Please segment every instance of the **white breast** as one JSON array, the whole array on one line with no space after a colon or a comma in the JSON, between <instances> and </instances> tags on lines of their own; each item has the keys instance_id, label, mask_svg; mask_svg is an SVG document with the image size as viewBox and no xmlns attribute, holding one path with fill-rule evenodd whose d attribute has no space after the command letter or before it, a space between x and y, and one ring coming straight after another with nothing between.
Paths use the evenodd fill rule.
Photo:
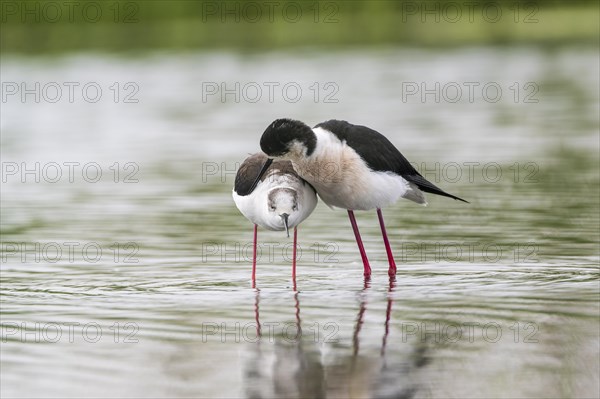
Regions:
<instances>
[{"instance_id":1,"label":"white breast","mask_svg":"<svg viewBox=\"0 0 600 399\"><path fill-rule=\"evenodd\" d=\"M239 196L234 190L232 194L235 204L242 214L253 223L267 229L279 231L284 230L282 219L276 213L268 211L268 196L270 191L279 188L289 188L296 191L298 200L298 210L293 212L289 215L288 224L290 228L297 226L309 216L315 208L317 204L317 198L312 188L294 176L290 175L285 175L277 174L268 176L256 186L255 190L251 194L244 196Z\"/></svg>"}]
</instances>

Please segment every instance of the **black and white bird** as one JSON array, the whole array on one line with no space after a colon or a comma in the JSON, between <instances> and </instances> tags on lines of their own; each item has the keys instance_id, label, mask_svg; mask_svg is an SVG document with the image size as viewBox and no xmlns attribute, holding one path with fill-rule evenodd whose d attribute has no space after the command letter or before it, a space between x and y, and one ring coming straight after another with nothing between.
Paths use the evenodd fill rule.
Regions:
<instances>
[{"instance_id":1,"label":"black and white bird","mask_svg":"<svg viewBox=\"0 0 600 399\"><path fill-rule=\"evenodd\" d=\"M240 212L254 224L253 255L252 281L255 286L257 247L257 236L258 226L275 231L286 231L289 238L289 228L294 228L293 249L292 278L295 283L296 268L297 226L311 214L317 205L317 198L314 188L299 176L295 171L290 161L280 160L273 162L263 153L256 153L247 158L241 165L237 172L232 195L235 203Z\"/></svg>"},{"instance_id":2,"label":"black and white bird","mask_svg":"<svg viewBox=\"0 0 600 399\"><path fill-rule=\"evenodd\" d=\"M371 270L356 222L353 211L376 209L387 254L389 266L388 273L391 278L395 278L396 266L387 235L381 209L404 198L426 206L424 192L435 194L466 202L468 202L444 191L425 179L387 138L373 129L339 120L330 120L319 124L312 128L300 121L289 119L277 119L267 127L260 140L261 148L269 157L257 179L266 171L273 159L290 161L298 174L315 188L319 196L328 206L346 209L350 220L363 262L365 278L370 278Z\"/></svg>"}]
</instances>

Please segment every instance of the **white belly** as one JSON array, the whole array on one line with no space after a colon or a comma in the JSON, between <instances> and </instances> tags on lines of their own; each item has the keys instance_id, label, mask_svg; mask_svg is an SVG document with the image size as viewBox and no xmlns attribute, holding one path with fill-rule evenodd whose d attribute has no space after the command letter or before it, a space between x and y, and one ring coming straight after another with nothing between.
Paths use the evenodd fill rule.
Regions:
<instances>
[{"instance_id":1,"label":"white belly","mask_svg":"<svg viewBox=\"0 0 600 399\"><path fill-rule=\"evenodd\" d=\"M415 193L410 183L401 177L392 173L380 172L369 172L365 179L355 179L355 176L347 176L339 182L329 184L317 181L311 182L324 202L329 206L353 210L369 210L388 206L411 193Z\"/></svg>"},{"instance_id":2,"label":"white belly","mask_svg":"<svg viewBox=\"0 0 600 399\"><path fill-rule=\"evenodd\" d=\"M299 184L292 184L287 183L288 176L278 176L276 177L269 177L266 181L260 182L252 193L246 196L240 196L233 190L232 194L235 204L242 214L253 223L270 230L281 231L285 229L282 218L276 213L268 211L268 195L270 191L279 188L289 188L295 190L298 196L298 208L289 215L288 224L289 228L296 227L310 215L317 205L317 198L314 192L310 186L300 183L294 178L293 180Z\"/></svg>"}]
</instances>

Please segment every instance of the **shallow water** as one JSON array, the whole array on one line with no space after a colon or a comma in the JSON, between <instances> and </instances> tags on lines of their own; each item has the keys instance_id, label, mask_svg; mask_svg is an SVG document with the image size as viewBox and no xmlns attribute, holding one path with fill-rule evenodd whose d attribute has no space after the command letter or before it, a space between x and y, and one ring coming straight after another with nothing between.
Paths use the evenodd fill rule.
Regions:
<instances>
[{"instance_id":1,"label":"shallow water","mask_svg":"<svg viewBox=\"0 0 600 399\"><path fill-rule=\"evenodd\" d=\"M97 103L87 102L77 90L72 103L64 96L58 101L12 96L2 102L2 296L1 395L9 397L595 397L600 389L599 334L598 51L587 48L542 51L532 48L500 49L477 48L437 52L398 50L254 54L155 54L131 59L92 54L49 59L2 57L3 82L54 83L96 83L103 91ZM290 240L282 233L259 230L258 290L250 285L252 225L237 212L230 195L236 167L247 154L258 150L258 137L271 120L287 115L313 124L334 117L372 126L389 137L426 177L471 205L428 195L429 207L420 207L405 200L383 211L399 269L394 286L387 279L387 261L374 211L356 213L375 276L367 285L362 278L362 266L345 211L332 211L321 203L299 230L300 253L296 292L291 281ZM502 96L494 103L479 91L454 103L451 94L408 95L406 90L425 81L428 89L455 83L466 90L465 81L502 88ZM201 91L224 81L229 89L293 83L303 91L296 103L276 89L272 103L265 90L257 102L249 91L221 97ZM114 99L114 82L119 83L119 102ZM521 90L515 100L515 81Z\"/></svg>"}]
</instances>

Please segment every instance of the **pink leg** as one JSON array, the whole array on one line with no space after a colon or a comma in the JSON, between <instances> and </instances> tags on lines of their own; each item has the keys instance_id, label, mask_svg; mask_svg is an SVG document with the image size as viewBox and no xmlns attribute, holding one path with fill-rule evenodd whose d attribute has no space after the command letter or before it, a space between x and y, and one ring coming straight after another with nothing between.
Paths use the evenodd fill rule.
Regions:
<instances>
[{"instance_id":1,"label":"pink leg","mask_svg":"<svg viewBox=\"0 0 600 399\"><path fill-rule=\"evenodd\" d=\"M256 284L256 268L257 248L257 226L255 223L254 228L253 249L253 257L252 278L252 288L255 288Z\"/></svg>"},{"instance_id":2,"label":"pink leg","mask_svg":"<svg viewBox=\"0 0 600 399\"><path fill-rule=\"evenodd\" d=\"M292 276L294 288L294 292L296 289L296 265L297 245L297 225L294 229L293 246L293 255L292 272Z\"/></svg>"},{"instance_id":3,"label":"pink leg","mask_svg":"<svg viewBox=\"0 0 600 399\"><path fill-rule=\"evenodd\" d=\"M352 210L348 210L348 213L350 220L359 249L363 263L364 269L364 278L369 279L371 274L371 270L367 256L364 248L358 228L354 214Z\"/></svg>"},{"instance_id":4,"label":"pink leg","mask_svg":"<svg viewBox=\"0 0 600 399\"><path fill-rule=\"evenodd\" d=\"M377 213L380 225L385 246L388 259L389 267L388 274L391 279L395 279L397 269L387 235L381 209L377 208Z\"/></svg>"}]
</instances>

